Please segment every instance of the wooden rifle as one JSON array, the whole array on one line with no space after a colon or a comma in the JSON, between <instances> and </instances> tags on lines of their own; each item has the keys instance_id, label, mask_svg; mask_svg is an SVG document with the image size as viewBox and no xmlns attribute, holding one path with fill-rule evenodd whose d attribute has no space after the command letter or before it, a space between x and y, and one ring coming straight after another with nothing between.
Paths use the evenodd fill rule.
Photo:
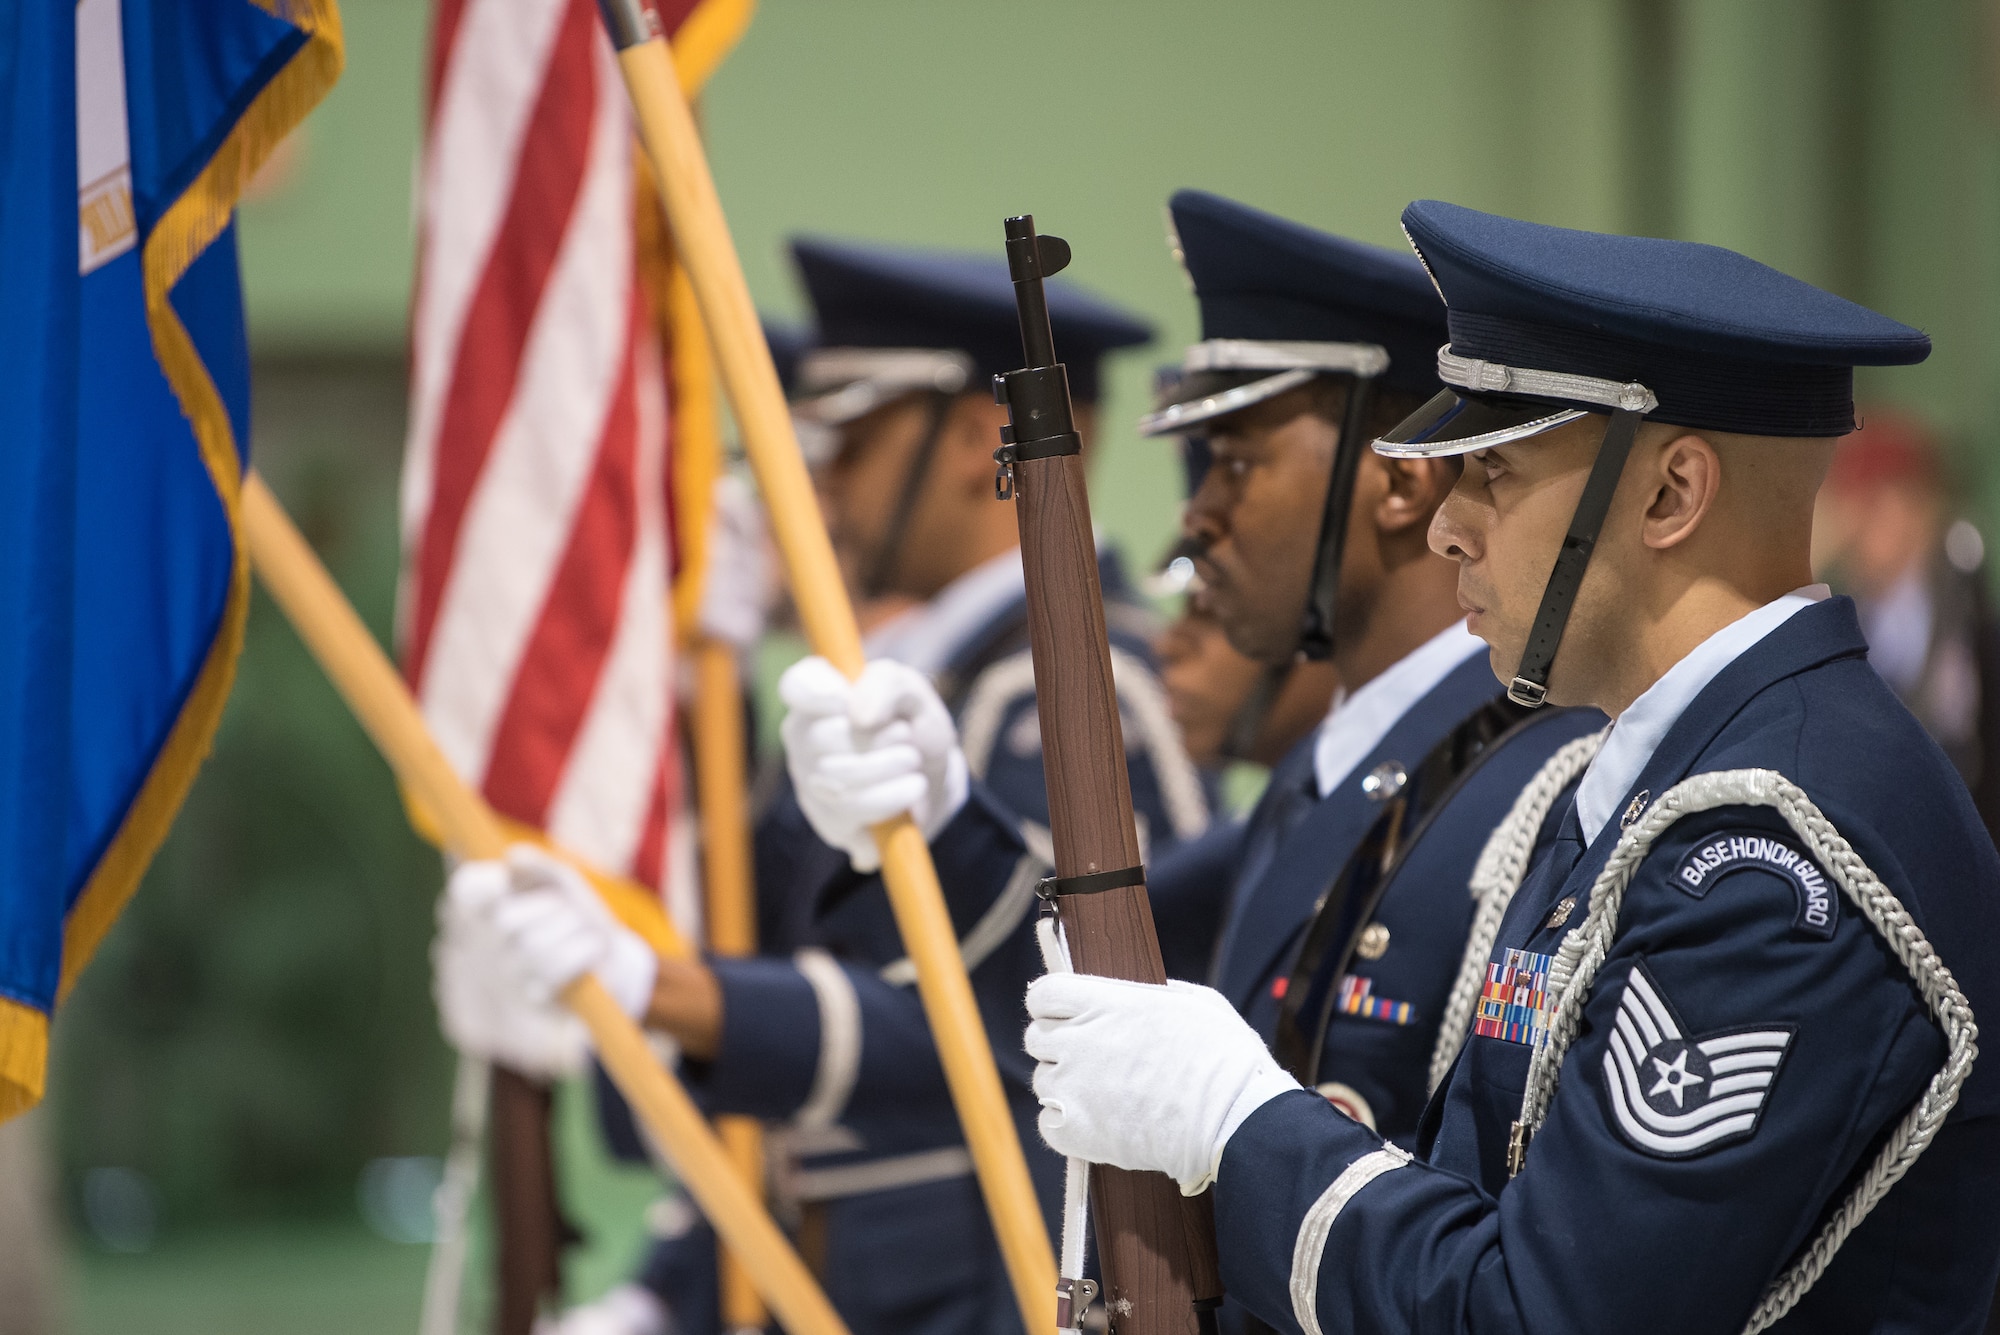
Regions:
<instances>
[{"instance_id":1,"label":"wooden rifle","mask_svg":"<svg viewBox=\"0 0 2000 1335\"><path fill-rule=\"evenodd\" d=\"M1068 265L1071 248L1058 236L1037 236L1031 215L1005 221L1006 247L1024 345L1025 367L995 378L995 398L1009 409L997 461L996 495L1016 503L1056 874L1043 887L1056 908L1077 971L1158 984L1165 978L1141 864L1079 438L1075 430L1065 367L1056 360L1043 280ZM1187 1200L1168 1176L1096 1165L1091 1170L1091 1194L1106 1308L1114 1335L1191 1335L1212 1328L1221 1293L1209 1199ZM1065 1310L1071 1298L1066 1280L1057 1287Z\"/></svg>"}]
</instances>

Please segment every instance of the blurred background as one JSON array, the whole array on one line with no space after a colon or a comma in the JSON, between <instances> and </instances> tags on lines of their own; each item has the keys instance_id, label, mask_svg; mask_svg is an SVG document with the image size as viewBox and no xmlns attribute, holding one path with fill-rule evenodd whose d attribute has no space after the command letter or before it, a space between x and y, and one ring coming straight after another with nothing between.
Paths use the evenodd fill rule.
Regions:
<instances>
[{"instance_id":1,"label":"blurred background","mask_svg":"<svg viewBox=\"0 0 2000 1335\"><path fill-rule=\"evenodd\" d=\"M1076 247L1075 279L1157 319L1160 342L1116 366L1092 493L1097 519L1136 567L1151 564L1174 532L1181 472L1164 447L1135 437L1154 368L1196 335L1193 305L1163 241L1162 202L1175 187L1198 185L1336 232L1397 245L1399 208L1424 195L1560 225L1697 239L1732 247L1928 330L1937 350L1925 366L1862 376L1863 402L1898 407L1942 443L1943 522L1994 518L2000 347L2000 5L1959 0L1332 0L971 5L898 0L761 0L749 34L711 82L701 110L716 176L758 304L778 317L801 312L782 243L794 231L994 250L1001 216L1027 210ZM25 1131L45 1149L2 1173L47 1165L63 1241L48 1254L0 1238L0 1286L51 1275L52 1310L0 1302L0 1326L92 1332L414 1330L438 1157L444 1152L451 1065L430 1011L426 953L439 860L408 831L389 775L274 609L260 600L215 753L146 883L57 1022L54 1093ZM255 370L255 451L261 467L384 640L392 609L415 159L430 7L415 0L343 0L349 65L341 84L260 179L239 225ZM602 1160L576 1090L561 1097L565 1194L590 1235L572 1297L601 1291L630 1263L654 1182Z\"/></svg>"}]
</instances>

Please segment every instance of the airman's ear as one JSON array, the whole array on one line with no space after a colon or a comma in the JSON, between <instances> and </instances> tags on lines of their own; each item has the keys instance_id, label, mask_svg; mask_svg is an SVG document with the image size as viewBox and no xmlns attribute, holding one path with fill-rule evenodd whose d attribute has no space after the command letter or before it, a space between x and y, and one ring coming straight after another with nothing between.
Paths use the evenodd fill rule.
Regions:
<instances>
[{"instance_id":1,"label":"airman's ear","mask_svg":"<svg viewBox=\"0 0 2000 1335\"><path fill-rule=\"evenodd\" d=\"M1392 458L1371 453L1363 462L1364 469L1373 461L1387 481L1387 487L1374 510L1377 529L1385 533L1398 533L1416 526L1427 530L1433 515L1456 483L1463 462L1456 456L1441 458Z\"/></svg>"},{"instance_id":2,"label":"airman's ear","mask_svg":"<svg viewBox=\"0 0 2000 1335\"><path fill-rule=\"evenodd\" d=\"M1650 489L1641 525L1641 540L1655 550L1667 550L1685 541L1699 526L1721 490L1722 461L1714 445L1699 435L1684 432L1661 447L1651 463L1646 480Z\"/></svg>"}]
</instances>

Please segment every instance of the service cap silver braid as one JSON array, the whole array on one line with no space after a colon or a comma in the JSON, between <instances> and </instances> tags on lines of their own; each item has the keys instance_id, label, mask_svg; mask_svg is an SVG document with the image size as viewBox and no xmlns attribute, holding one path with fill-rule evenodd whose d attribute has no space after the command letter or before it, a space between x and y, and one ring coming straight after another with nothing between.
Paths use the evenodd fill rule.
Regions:
<instances>
[{"instance_id":1,"label":"service cap silver braid","mask_svg":"<svg viewBox=\"0 0 2000 1335\"><path fill-rule=\"evenodd\" d=\"M825 426L838 426L855 420L905 394L925 391L955 396L969 388L975 364L965 352L949 349L830 346L813 349L801 359L798 373L800 393L792 408L795 418Z\"/></svg>"},{"instance_id":2,"label":"service cap silver braid","mask_svg":"<svg viewBox=\"0 0 2000 1335\"><path fill-rule=\"evenodd\" d=\"M1371 445L1376 452L1393 457L1447 457L1491 448L1526 439L1583 418L1590 410L1648 415L1659 407L1658 396L1644 384L1500 363L1456 354L1448 343L1437 350L1438 377L1448 388L1417 414ZM1445 421L1458 423L1450 432L1438 429Z\"/></svg>"},{"instance_id":3,"label":"service cap silver braid","mask_svg":"<svg viewBox=\"0 0 2000 1335\"><path fill-rule=\"evenodd\" d=\"M1274 397L1323 374L1343 374L1369 378L1380 376L1389 368L1388 350L1377 344L1356 342L1322 342L1215 338L1192 344L1184 355L1181 370L1186 377L1218 373L1267 373L1256 379L1208 392L1197 392L1141 417L1137 428L1144 437L1172 435Z\"/></svg>"}]
</instances>

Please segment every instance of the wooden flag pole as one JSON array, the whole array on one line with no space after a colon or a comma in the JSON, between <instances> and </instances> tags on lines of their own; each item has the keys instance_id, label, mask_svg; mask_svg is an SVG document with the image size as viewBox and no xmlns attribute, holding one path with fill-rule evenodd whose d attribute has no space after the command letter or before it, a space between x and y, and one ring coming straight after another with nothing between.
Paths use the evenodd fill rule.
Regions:
<instances>
[{"instance_id":1,"label":"wooden flag pole","mask_svg":"<svg viewBox=\"0 0 2000 1335\"><path fill-rule=\"evenodd\" d=\"M729 643L699 635L690 646L695 670L695 701L691 726L709 945L720 956L747 956L756 949L756 907L751 847L743 696L736 652ZM724 1332L758 1331L767 1323L764 1308L739 1258L725 1249L720 1259L720 1304ZM764 1160L760 1125L753 1117L717 1117L715 1130L748 1188L762 1192Z\"/></svg>"},{"instance_id":2,"label":"wooden flag pole","mask_svg":"<svg viewBox=\"0 0 2000 1335\"><path fill-rule=\"evenodd\" d=\"M866 665L860 635L686 98L677 79L668 45L637 0L600 0L681 257L691 280L788 575L796 606L813 648L851 679ZM892 911L916 972L918 988L1027 1331L1042 1332L1053 1318L1056 1269L1045 1223L925 839L906 815L874 828Z\"/></svg>"},{"instance_id":3,"label":"wooden flag pole","mask_svg":"<svg viewBox=\"0 0 2000 1335\"><path fill-rule=\"evenodd\" d=\"M262 480L252 471L242 482L241 521L250 559L259 576L398 777L437 820L447 845L462 856L487 859L503 856L509 841L493 810L457 775L431 736L413 699L396 670ZM726 1245L749 1268L779 1321L794 1335L847 1335L846 1327L790 1244L741 1178L687 1092L658 1062L638 1025L625 1015L593 975L586 975L564 991L560 1000L584 1021L600 1061Z\"/></svg>"}]
</instances>

